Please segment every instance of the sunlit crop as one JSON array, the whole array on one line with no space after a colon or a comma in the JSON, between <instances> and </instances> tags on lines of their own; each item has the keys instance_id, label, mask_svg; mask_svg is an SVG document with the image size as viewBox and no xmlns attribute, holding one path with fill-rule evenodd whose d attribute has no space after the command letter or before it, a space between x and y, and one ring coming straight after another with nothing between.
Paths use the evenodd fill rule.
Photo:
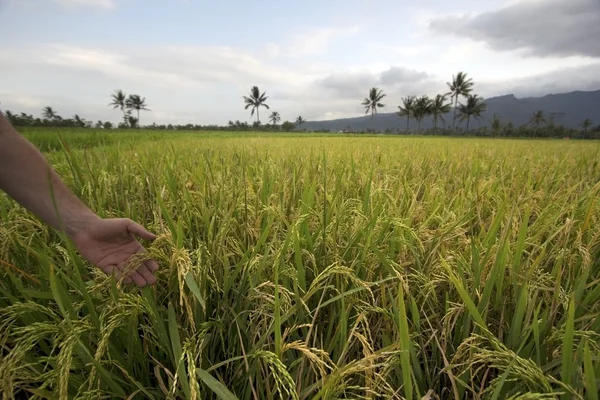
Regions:
<instances>
[{"instance_id":1,"label":"sunlit crop","mask_svg":"<svg viewBox=\"0 0 600 400\"><path fill-rule=\"evenodd\" d=\"M348 136L324 137L168 134L102 134L110 140L87 141L64 131L62 146L55 131L29 132L31 140L47 143L47 157L78 196L103 217L131 217L159 235L157 241L145 244L161 267L155 287L142 289L121 285L85 263L66 240L1 193L0 204L0 391L6 400L18 397L73 399L234 399L438 399L597 399L600 371L600 145L592 142Z\"/></svg>"}]
</instances>

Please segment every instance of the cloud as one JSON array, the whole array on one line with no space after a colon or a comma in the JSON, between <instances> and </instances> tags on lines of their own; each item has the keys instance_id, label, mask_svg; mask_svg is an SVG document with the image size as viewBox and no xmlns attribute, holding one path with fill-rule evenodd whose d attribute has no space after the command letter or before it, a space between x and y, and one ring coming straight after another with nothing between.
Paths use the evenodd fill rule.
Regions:
<instances>
[{"instance_id":1,"label":"cloud","mask_svg":"<svg viewBox=\"0 0 600 400\"><path fill-rule=\"evenodd\" d=\"M209 84L221 83L246 85L261 84L274 84L286 82L295 82L302 83L302 76L292 70L272 64L266 64L258 58L249 53L228 47L210 46L141 46L121 51L98 48L90 48L60 44L40 44L24 49L8 49L0 58L0 65L8 65L14 63L45 65L98 73L107 77L135 82L170 87L203 87Z\"/></svg>"},{"instance_id":2,"label":"cloud","mask_svg":"<svg viewBox=\"0 0 600 400\"><path fill-rule=\"evenodd\" d=\"M89 7L109 10L115 8L115 4L114 0L53 0L53 1L66 8L70 9L74 8Z\"/></svg>"},{"instance_id":3,"label":"cloud","mask_svg":"<svg viewBox=\"0 0 600 400\"><path fill-rule=\"evenodd\" d=\"M315 82L318 89L332 92L335 96L361 98L363 98L367 90L374 86L380 86L387 92L409 94L432 94L437 88L443 85L439 82L436 82L433 76L423 71L419 71L399 66L393 66L388 69L378 72L374 72L367 70L362 70L351 72L343 72L333 73Z\"/></svg>"},{"instance_id":4,"label":"cloud","mask_svg":"<svg viewBox=\"0 0 600 400\"><path fill-rule=\"evenodd\" d=\"M587 91L600 90L600 76L597 71L600 71L600 62L594 62L587 65L568 68L564 68L549 72L515 80L507 80L499 82L486 82L476 83L476 89L486 97L495 96L499 94L513 94L518 97L535 97L555 93L562 93L580 90L581 91Z\"/></svg>"},{"instance_id":5,"label":"cloud","mask_svg":"<svg viewBox=\"0 0 600 400\"><path fill-rule=\"evenodd\" d=\"M358 26L349 26L351 27L327 28L315 28L300 34L293 35L288 45L288 55L295 56L304 56L324 53L333 43L341 39L355 37L362 29Z\"/></svg>"},{"instance_id":6,"label":"cloud","mask_svg":"<svg viewBox=\"0 0 600 400\"><path fill-rule=\"evenodd\" d=\"M600 2L596 0L524 0L514 1L504 8L475 15L463 14L435 18L430 23L429 28L438 33L455 35L487 43L493 50L517 50L528 56L548 57L555 56L561 57L578 56L600 58Z\"/></svg>"},{"instance_id":7,"label":"cloud","mask_svg":"<svg viewBox=\"0 0 600 400\"><path fill-rule=\"evenodd\" d=\"M400 63L369 65L363 67L338 69L333 64L305 63L281 64L281 59L260 57L262 49L254 53L247 50L218 46L163 46L151 45L135 47L86 47L61 44L8 44L0 54L0 69L11 72L0 79L2 107L15 112L25 111L39 116L41 106L52 105L64 116L79 114L88 119L118 122L120 115L107 105L111 91L120 87L128 93L139 93L146 97L152 111L142 115L142 123L225 123L229 120L251 120L250 113L244 110L241 96L246 94L250 86L256 84L268 94L271 108L281 113L283 119L294 120L299 114L309 120L331 119L365 114L361 102L372 86L380 87L387 95L383 112L394 112L404 96L426 94L430 96L447 91L446 83L448 77L417 68L410 68ZM476 93L486 97L513 93L519 97L577 90L600 90L600 62L588 61L587 65L568 68L561 65L554 71L539 73L534 69L516 80L514 74L508 74L499 79L496 74L484 79L474 76Z\"/></svg>"}]
</instances>

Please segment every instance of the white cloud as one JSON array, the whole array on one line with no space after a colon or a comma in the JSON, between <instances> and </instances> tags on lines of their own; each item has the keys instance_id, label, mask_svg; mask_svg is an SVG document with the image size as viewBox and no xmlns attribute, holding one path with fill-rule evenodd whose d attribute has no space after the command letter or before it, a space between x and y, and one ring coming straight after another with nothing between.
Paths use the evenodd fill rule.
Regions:
<instances>
[{"instance_id":1,"label":"white cloud","mask_svg":"<svg viewBox=\"0 0 600 400\"><path fill-rule=\"evenodd\" d=\"M348 27L324 28L314 28L303 33L293 35L288 46L288 55L297 57L324 53L330 46L340 39L351 38L357 35L362 29L358 26L350 26Z\"/></svg>"},{"instance_id":2,"label":"white cloud","mask_svg":"<svg viewBox=\"0 0 600 400\"><path fill-rule=\"evenodd\" d=\"M115 4L114 0L52 0L55 2L66 8L70 9L77 8L86 7L90 7L109 10L115 8Z\"/></svg>"},{"instance_id":3,"label":"white cloud","mask_svg":"<svg viewBox=\"0 0 600 400\"><path fill-rule=\"evenodd\" d=\"M39 64L99 73L107 77L154 85L185 87L203 87L208 84L222 83L246 85L255 84L279 84L287 82L295 82L300 85L306 79L296 70L265 63L250 53L228 47L206 46L143 46L120 51L59 44L38 44L25 50L9 49L0 58L0 63L7 65L14 62L24 64Z\"/></svg>"},{"instance_id":4,"label":"white cloud","mask_svg":"<svg viewBox=\"0 0 600 400\"><path fill-rule=\"evenodd\" d=\"M4 101L0 103L2 108L13 107L17 107L25 109L37 109L42 107L43 103L39 97L30 96L22 94L16 93L0 93L2 99L8 98L9 99L8 103Z\"/></svg>"}]
</instances>

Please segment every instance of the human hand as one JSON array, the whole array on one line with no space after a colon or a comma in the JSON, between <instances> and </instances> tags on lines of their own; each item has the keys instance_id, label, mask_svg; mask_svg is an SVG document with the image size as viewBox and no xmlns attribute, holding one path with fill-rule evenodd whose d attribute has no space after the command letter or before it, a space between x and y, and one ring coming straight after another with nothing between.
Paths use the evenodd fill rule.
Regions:
<instances>
[{"instance_id":1,"label":"human hand","mask_svg":"<svg viewBox=\"0 0 600 400\"><path fill-rule=\"evenodd\" d=\"M82 225L70 237L83 257L106 273L110 275L114 272L116 276L122 277L122 272L131 256L146 252L145 248L137 241L135 236L150 240L154 240L156 236L149 232L145 228L131 220L123 218L107 219L96 217ZM127 284L134 282L139 287L155 284L156 279L153 273L158 270L158 264L153 260L147 260L122 280Z\"/></svg>"}]
</instances>

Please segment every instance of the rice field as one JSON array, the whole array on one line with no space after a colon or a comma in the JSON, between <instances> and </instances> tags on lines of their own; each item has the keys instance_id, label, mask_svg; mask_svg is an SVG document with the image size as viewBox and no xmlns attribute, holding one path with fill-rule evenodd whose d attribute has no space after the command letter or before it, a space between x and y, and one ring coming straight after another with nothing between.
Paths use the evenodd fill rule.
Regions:
<instances>
[{"instance_id":1,"label":"rice field","mask_svg":"<svg viewBox=\"0 0 600 400\"><path fill-rule=\"evenodd\" d=\"M137 134L119 137L122 133L103 134L110 140L87 141L73 132L60 132L66 146L61 145L56 131L27 131L35 143L46 143L47 157L78 196L103 217L130 217L160 236L153 244L145 243L160 266L157 285L147 288L123 286L85 263L67 241L0 192L0 393L7 399L597 399L600 380L600 149L598 143L573 141L538 141L446 138L253 135Z\"/></svg>"}]
</instances>

